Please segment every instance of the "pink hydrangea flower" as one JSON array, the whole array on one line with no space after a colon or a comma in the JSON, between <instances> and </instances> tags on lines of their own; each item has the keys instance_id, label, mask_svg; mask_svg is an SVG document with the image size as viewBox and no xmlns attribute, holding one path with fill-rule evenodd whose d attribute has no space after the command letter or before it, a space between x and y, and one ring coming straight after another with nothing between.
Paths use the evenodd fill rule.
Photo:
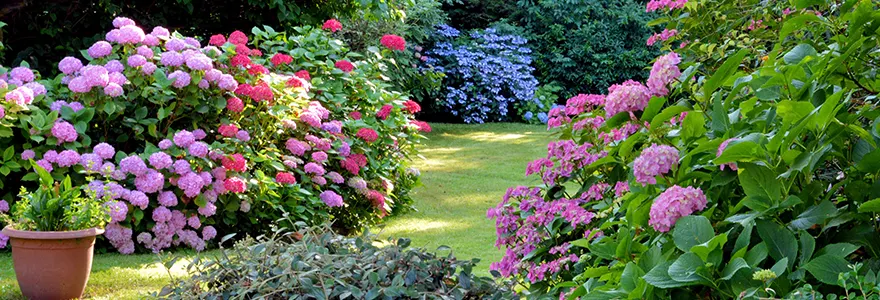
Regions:
<instances>
[{"instance_id":1,"label":"pink hydrangea flower","mask_svg":"<svg viewBox=\"0 0 880 300\"><path fill-rule=\"evenodd\" d=\"M51 130L53 136L61 143L69 142L73 142L77 140L78 134L74 126L69 123L65 121L60 121L55 123Z\"/></svg>"},{"instance_id":2,"label":"pink hydrangea flower","mask_svg":"<svg viewBox=\"0 0 880 300\"><path fill-rule=\"evenodd\" d=\"M275 181L280 184L294 184L296 183L296 179L293 174L286 172L280 172L276 174Z\"/></svg>"},{"instance_id":3,"label":"pink hydrangea flower","mask_svg":"<svg viewBox=\"0 0 880 300\"><path fill-rule=\"evenodd\" d=\"M212 45L219 47L226 43L226 38L221 34L216 34L211 36L209 40L209 44Z\"/></svg>"},{"instance_id":4,"label":"pink hydrangea flower","mask_svg":"<svg viewBox=\"0 0 880 300\"><path fill-rule=\"evenodd\" d=\"M174 192L168 191L164 191L159 193L157 199L160 205L168 207L172 207L177 205L178 201L176 196Z\"/></svg>"},{"instance_id":5,"label":"pink hydrangea flower","mask_svg":"<svg viewBox=\"0 0 880 300\"><path fill-rule=\"evenodd\" d=\"M609 92L606 98L605 108L606 110L606 117L611 117L621 112L633 112L643 110L647 105L651 97L648 88L637 81L629 80L621 84L615 84L608 88Z\"/></svg>"},{"instance_id":6,"label":"pink hydrangea flower","mask_svg":"<svg viewBox=\"0 0 880 300\"><path fill-rule=\"evenodd\" d=\"M688 0L651 0L647 5L646 12L651 12L663 9L666 9L670 11L684 7Z\"/></svg>"},{"instance_id":7,"label":"pink hydrangea flower","mask_svg":"<svg viewBox=\"0 0 880 300\"><path fill-rule=\"evenodd\" d=\"M331 191L327 190L329 191L323 191L319 196L320 198L327 206L332 207L340 207L343 205L343 201L342 197L335 192Z\"/></svg>"},{"instance_id":8,"label":"pink hydrangea flower","mask_svg":"<svg viewBox=\"0 0 880 300\"><path fill-rule=\"evenodd\" d=\"M81 69L83 66L82 62L78 58L68 56L61 60L58 65L60 71L65 74L73 74Z\"/></svg>"},{"instance_id":9,"label":"pink hydrangea flower","mask_svg":"<svg viewBox=\"0 0 880 300\"><path fill-rule=\"evenodd\" d=\"M248 43L248 39L247 35L240 31L236 30L229 35L228 42L237 45L245 45Z\"/></svg>"},{"instance_id":10,"label":"pink hydrangea flower","mask_svg":"<svg viewBox=\"0 0 880 300\"><path fill-rule=\"evenodd\" d=\"M112 51L112 45L105 41L98 41L88 48L87 52L90 57L95 58L100 58L109 55Z\"/></svg>"},{"instance_id":11,"label":"pink hydrangea flower","mask_svg":"<svg viewBox=\"0 0 880 300\"><path fill-rule=\"evenodd\" d=\"M369 143L371 143L378 139L378 135L375 130L374 130L370 128L360 128L356 134L357 137L360 138Z\"/></svg>"},{"instance_id":12,"label":"pink hydrangea flower","mask_svg":"<svg viewBox=\"0 0 880 300\"><path fill-rule=\"evenodd\" d=\"M238 177L232 177L224 180L223 185L227 191L235 193L240 193L244 192L246 188L246 184L243 179L242 179Z\"/></svg>"},{"instance_id":13,"label":"pink hydrangea flower","mask_svg":"<svg viewBox=\"0 0 880 300\"><path fill-rule=\"evenodd\" d=\"M649 213L650 218L649 223L654 229L660 232L668 232L678 219L684 216L690 215L695 212L705 209L708 200L701 189L690 187L683 188L675 184L662 193L654 200Z\"/></svg>"},{"instance_id":14,"label":"pink hydrangea flower","mask_svg":"<svg viewBox=\"0 0 880 300\"><path fill-rule=\"evenodd\" d=\"M657 183L655 177L669 172L675 164L677 165L679 158L678 150L672 146L652 144L651 146L642 151L641 155L635 159L633 164L634 174L636 181L644 185Z\"/></svg>"},{"instance_id":15,"label":"pink hydrangea flower","mask_svg":"<svg viewBox=\"0 0 880 300\"><path fill-rule=\"evenodd\" d=\"M177 88L183 88L187 86L191 83L191 77L189 73L179 70L177 70L168 75L168 79L174 79L174 81L171 85Z\"/></svg>"},{"instance_id":16,"label":"pink hydrangea flower","mask_svg":"<svg viewBox=\"0 0 880 300\"><path fill-rule=\"evenodd\" d=\"M388 104L384 105L383 105L379 111L380 112L377 112L376 116L381 119L384 120L389 116L393 108L393 106Z\"/></svg>"},{"instance_id":17,"label":"pink hydrangea flower","mask_svg":"<svg viewBox=\"0 0 880 300\"><path fill-rule=\"evenodd\" d=\"M678 33L676 29L668 30L670 29L665 29L660 33L656 33L650 37L647 41L647 45L650 46L654 45L656 42L661 41L666 41L674 36Z\"/></svg>"},{"instance_id":18,"label":"pink hydrangea flower","mask_svg":"<svg viewBox=\"0 0 880 300\"><path fill-rule=\"evenodd\" d=\"M650 75L647 81L647 86L652 95L657 96L664 96L669 93L667 86L679 77L681 73L678 65L681 61L677 53L673 52L668 53L668 54L658 57L651 70Z\"/></svg>"}]
</instances>

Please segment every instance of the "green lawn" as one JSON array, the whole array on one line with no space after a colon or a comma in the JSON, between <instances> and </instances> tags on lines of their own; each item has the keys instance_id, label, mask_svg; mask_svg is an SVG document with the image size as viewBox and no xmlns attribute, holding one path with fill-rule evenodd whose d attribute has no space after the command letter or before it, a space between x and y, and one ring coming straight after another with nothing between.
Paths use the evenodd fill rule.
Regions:
<instances>
[{"instance_id":1,"label":"green lawn","mask_svg":"<svg viewBox=\"0 0 880 300\"><path fill-rule=\"evenodd\" d=\"M464 259L478 258L482 260L475 271L488 276L488 264L501 258L502 252L494 247L495 237L494 221L485 218L486 210L498 203L508 187L529 182L524 176L526 163L538 157L546 155L546 144L552 139L542 126L515 124L488 124L482 125L432 124L433 130L421 151L425 159L416 159L415 166L421 170L423 185L414 191L417 211L389 219L382 231L382 236L411 237L414 246L424 247L433 250L442 244L452 247L457 257ZM160 290L169 280L169 274L162 265L160 256L151 254L134 255L100 254L95 257L93 269L86 291L86 299L139 299L146 294ZM0 299L22 299L15 280L10 253L0 253ZM172 270L173 276L184 276L186 261L178 262ZM176 252L177 256L192 257L191 252ZM213 255L217 250L205 253Z\"/></svg>"},{"instance_id":2,"label":"green lawn","mask_svg":"<svg viewBox=\"0 0 880 300\"><path fill-rule=\"evenodd\" d=\"M169 274L160 261L169 254L158 255L152 254L132 255L110 254L97 254L93 262L92 272L83 298L98 299L141 299L144 295L158 291L165 285L169 283ZM0 299L25 299L20 293L14 274L10 252L0 253ZM172 270L173 276L182 276L186 274L185 269L189 261L181 261L176 263ZM192 257L193 253L181 251L174 254L186 257ZM203 255L213 255L216 250L203 253Z\"/></svg>"},{"instance_id":3,"label":"green lawn","mask_svg":"<svg viewBox=\"0 0 880 300\"><path fill-rule=\"evenodd\" d=\"M381 236L408 237L412 239L412 245L434 250L441 245L451 246L457 258L467 259L476 257L482 259L475 271L487 276L489 264L500 259L504 252L495 248L495 233L494 220L486 219L486 210L498 204L508 187L531 183L536 178L524 176L527 162L546 155L546 146L552 139L544 126L518 124L496 123L480 125L446 124L431 124L434 130L427 135L429 139L421 150L424 160L417 159L414 163L421 172L423 185L414 191L416 211L388 220Z\"/></svg>"}]
</instances>

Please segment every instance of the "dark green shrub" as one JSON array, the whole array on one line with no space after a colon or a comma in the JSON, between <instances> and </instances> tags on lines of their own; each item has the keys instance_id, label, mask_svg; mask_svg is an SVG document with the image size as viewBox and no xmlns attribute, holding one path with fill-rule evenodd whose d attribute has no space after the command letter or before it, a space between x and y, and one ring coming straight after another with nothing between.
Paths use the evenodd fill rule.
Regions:
<instances>
[{"instance_id":1,"label":"dark green shrub","mask_svg":"<svg viewBox=\"0 0 880 300\"><path fill-rule=\"evenodd\" d=\"M195 259L188 268L196 276L177 281L163 289L157 296L170 299L260 298L269 299L511 299L512 295L506 288L496 285L492 279L474 276L471 271L478 259L467 261L457 260L453 255L439 256L420 249L407 249L410 243L409 239L389 240L389 245L380 248L373 244L377 241L369 234L351 238L338 235L325 226L292 232L277 232L273 235L244 239L215 259Z\"/></svg>"}]
</instances>

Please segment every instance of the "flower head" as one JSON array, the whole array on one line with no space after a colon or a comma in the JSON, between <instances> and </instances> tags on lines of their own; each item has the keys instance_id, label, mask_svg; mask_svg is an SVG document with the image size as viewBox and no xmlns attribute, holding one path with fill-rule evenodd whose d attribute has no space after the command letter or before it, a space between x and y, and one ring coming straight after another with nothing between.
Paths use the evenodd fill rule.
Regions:
<instances>
[{"instance_id":1,"label":"flower head","mask_svg":"<svg viewBox=\"0 0 880 300\"><path fill-rule=\"evenodd\" d=\"M83 66L82 62L78 58L68 56L61 60L58 65L60 71L65 74L73 74L81 69Z\"/></svg>"},{"instance_id":2,"label":"flower head","mask_svg":"<svg viewBox=\"0 0 880 300\"><path fill-rule=\"evenodd\" d=\"M684 188L677 185L674 185L663 192L655 199L651 207L649 215L650 215L649 224L656 230L660 232L668 232L678 219L684 216L690 215L694 212L702 210L706 207L707 201L703 191L697 188L689 187Z\"/></svg>"},{"instance_id":3,"label":"flower head","mask_svg":"<svg viewBox=\"0 0 880 300\"><path fill-rule=\"evenodd\" d=\"M647 81L647 86L653 96L664 96L669 93L667 86L679 77L681 73L678 65L681 61L677 53L671 51L670 53L657 58L651 70L650 75Z\"/></svg>"},{"instance_id":4,"label":"flower head","mask_svg":"<svg viewBox=\"0 0 880 300\"><path fill-rule=\"evenodd\" d=\"M280 172L276 174L275 181L280 184L294 184L296 183L296 179L293 174L286 172Z\"/></svg>"},{"instance_id":5,"label":"flower head","mask_svg":"<svg viewBox=\"0 0 880 300\"><path fill-rule=\"evenodd\" d=\"M371 143L378 139L378 135L375 130L374 130L370 128L360 128L356 134L357 137L360 138L369 143Z\"/></svg>"},{"instance_id":6,"label":"flower head","mask_svg":"<svg viewBox=\"0 0 880 300\"><path fill-rule=\"evenodd\" d=\"M322 29L327 30L334 33L337 31L342 29L342 25L338 20L334 19L330 19L326 21L325 21L322 27Z\"/></svg>"},{"instance_id":7,"label":"flower head","mask_svg":"<svg viewBox=\"0 0 880 300\"><path fill-rule=\"evenodd\" d=\"M406 41L401 36L394 35L388 34L390 35L385 35L380 39L380 43L387 48L391 50L401 51L405 50L406 45Z\"/></svg>"},{"instance_id":8,"label":"flower head","mask_svg":"<svg viewBox=\"0 0 880 300\"><path fill-rule=\"evenodd\" d=\"M346 60L340 60L335 63L335 67L346 73L349 73L354 70L354 65L350 62Z\"/></svg>"},{"instance_id":9,"label":"flower head","mask_svg":"<svg viewBox=\"0 0 880 300\"><path fill-rule=\"evenodd\" d=\"M112 45L105 41L98 41L88 48L87 52L90 57L95 58L100 58L109 55L112 51Z\"/></svg>"},{"instance_id":10,"label":"flower head","mask_svg":"<svg viewBox=\"0 0 880 300\"><path fill-rule=\"evenodd\" d=\"M621 112L633 112L643 110L647 105L651 96L647 87L638 82L629 80L621 84L615 84L608 88L609 92L606 98L606 117L611 117Z\"/></svg>"},{"instance_id":11,"label":"flower head","mask_svg":"<svg viewBox=\"0 0 880 300\"><path fill-rule=\"evenodd\" d=\"M59 142L74 142L78 138L78 134L74 126L69 123L65 121L60 121L55 123L51 130L53 136L58 139Z\"/></svg>"},{"instance_id":12,"label":"flower head","mask_svg":"<svg viewBox=\"0 0 880 300\"><path fill-rule=\"evenodd\" d=\"M641 155L635 159L633 164L634 174L636 181L644 185L651 184L656 184L656 176L664 174L670 171L672 167L678 163L679 158L679 154L676 148L666 145L662 145L652 144L651 146L642 151Z\"/></svg>"},{"instance_id":13,"label":"flower head","mask_svg":"<svg viewBox=\"0 0 880 300\"><path fill-rule=\"evenodd\" d=\"M329 191L329 190L321 193L319 196L324 203L328 206L333 207L339 207L343 205L343 201L342 197L335 192L333 191Z\"/></svg>"}]
</instances>

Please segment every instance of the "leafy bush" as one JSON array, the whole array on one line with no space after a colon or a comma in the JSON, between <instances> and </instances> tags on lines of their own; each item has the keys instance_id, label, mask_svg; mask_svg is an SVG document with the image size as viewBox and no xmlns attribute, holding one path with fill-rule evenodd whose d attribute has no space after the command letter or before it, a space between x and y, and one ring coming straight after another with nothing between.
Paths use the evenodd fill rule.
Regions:
<instances>
[{"instance_id":1,"label":"leafy bush","mask_svg":"<svg viewBox=\"0 0 880 300\"><path fill-rule=\"evenodd\" d=\"M389 240L387 246L379 247L373 245L378 241L370 234L351 238L338 235L327 229L321 227L286 233L278 232L274 235L242 240L215 259L195 259L187 268L195 275L167 286L157 296L170 299L238 298L265 297L269 299L405 299L508 299L512 296L508 290L495 284L490 278L473 276L472 269L478 259L467 261L457 260L451 253L444 257L419 249L407 249L410 243L408 239Z\"/></svg>"},{"instance_id":2,"label":"leafy bush","mask_svg":"<svg viewBox=\"0 0 880 300\"><path fill-rule=\"evenodd\" d=\"M443 85L446 85L445 96L437 100L437 105L467 123L482 123L488 121L504 121L513 119L510 112L515 106L533 100L538 83L532 75L530 49L525 46L527 39L513 35L499 35L494 28L474 31L468 36L462 36L458 30L447 25L441 25L437 32L438 40L432 49L428 51L427 63L448 76Z\"/></svg>"},{"instance_id":3,"label":"leafy bush","mask_svg":"<svg viewBox=\"0 0 880 300\"><path fill-rule=\"evenodd\" d=\"M667 25L666 37L658 36L663 49L676 50L656 58L646 84L630 80L610 87L607 95L577 95L550 112L549 128L558 128L560 139L549 144L547 156L529 163L526 173L540 175L539 186L510 188L501 203L487 213L497 222L497 246L507 249L504 257L490 268L526 287L529 297L595 298L716 298L801 297L810 288L822 294L850 294L855 282L873 282L878 270L880 236L876 187L878 140L876 98L878 86L873 64L878 50L878 3L870 1L849 1L843 4L829 1L794 2L730 1L706 2L666 1L649 1L647 10L668 13L654 23ZM849 265L863 264L854 270L856 281Z\"/></svg>"},{"instance_id":4,"label":"leafy bush","mask_svg":"<svg viewBox=\"0 0 880 300\"><path fill-rule=\"evenodd\" d=\"M385 59L378 50L367 56L349 51L341 41L331 38L324 29L294 26L292 33L276 32L271 27L255 28L253 38L237 30L228 36L214 35L204 47L196 40L157 26L147 35L129 19L117 17L106 41L97 42L83 53L87 63L70 56L59 62L61 73L52 80L43 80L24 65L8 72L2 91L7 102L0 106L0 146L5 147L1 172L8 187L20 178L24 185L38 177L22 162L33 159L56 178L70 176L74 186L86 185L110 207L112 220L105 236L115 248L126 254L142 248L157 251L182 243L201 251L214 236L228 232L263 232L270 222L287 215L294 220L317 224L331 219L343 231L358 230L391 213L406 210L411 203L407 193L418 183L418 171L408 167L408 158L415 156L420 130L430 130L429 125L413 120L420 107L395 90L381 77Z\"/></svg>"},{"instance_id":5,"label":"leafy bush","mask_svg":"<svg viewBox=\"0 0 880 300\"><path fill-rule=\"evenodd\" d=\"M521 102L516 105L519 117L520 115L524 121L534 124L539 124L546 123L548 119L547 112L556 105L559 96L558 94L564 89L560 86L552 83L540 86L535 92L534 99L530 101Z\"/></svg>"},{"instance_id":6,"label":"leafy bush","mask_svg":"<svg viewBox=\"0 0 880 300\"><path fill-rule=\"evenodd\" d=\"M571 97L579 93L600 93L612 84L629 79L644 80L647 76L642 67L658 54L646 46L643 41L651 34L646 24L651 18L641 8L641 2L630 0L598 1L570 1L544 0L542 1L517 1L518 11L522 13L513 20L527 32L535 63L536 77L542 82L555 81L568 88L562 96Z\"/></svg>"}]
</instances>

